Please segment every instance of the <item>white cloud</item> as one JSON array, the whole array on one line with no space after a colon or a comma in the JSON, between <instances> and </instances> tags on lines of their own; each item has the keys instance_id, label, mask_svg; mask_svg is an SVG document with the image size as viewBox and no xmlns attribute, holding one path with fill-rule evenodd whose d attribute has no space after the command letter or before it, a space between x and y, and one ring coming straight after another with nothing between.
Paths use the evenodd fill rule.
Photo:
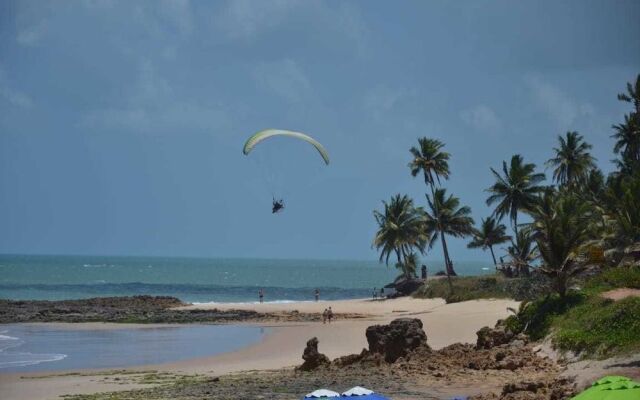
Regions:
<instances>
[{"instance_id":1,"label":"white cloud","mask_svg":"<svg viewBox=\"0 0 640 400\"><path fill-rule=\"evenodd\" d=\"M303 5L303 2L296 0L280 0L264 1L242 0L234 0L227 2L226 6L219 15L216 16L215 21L230 38L250 38L258 34L271 29L278 25L286 18L293 8Z\"/></svg>"},{"instance_id":2,"label":"white cloud","mask_svg":"<svg viewBox=\"0 0 640 400\"><path fill-rule=\"evenodd\" d=\"M222 128L228 126L229 120L227 111L217 104L205 104L197 101L180 99L167 80L160 76L150 62L144 61L139 64L137 79L124 99L118 101L124 105L94 110L83 118L79 124L85 127L115 128L144 133L158 133L162 132L179 133L190 130L201 130Z\"/></svg>"},{"instance_id":3,"label":"white cloud","mask_svg":"<svg viewBox=\"0 0 640 400\"><path fill-rule=\"evenodd\" d=\"M11 87L5 72L0 67L0 97L2 98L12 105L17 107L24 108L29 108L33 106L33 102L30 97L26 94L22 92Z\"/></svg>"},{"instance_id":4,"label":"white cloud","mask_svg":"<svg viewBox=\"0 0 640 400\"><path fill-rule=\"evenodd\" d=\"M529 89L536 104L545 111L561 130L570 129L579 118L591 116L595 113L594 107L588 103L582 103L572 98L557 87L547 82L536 76L526 76L525 83Z\"/></svg>"},{"instance_id":5,"label":"white cloud","mask_svg":"<svg viewBox=\"0 0 640 400\"><path fill-rule=\"evenodd\" d=\"M363 107L366 112L371 114L375 117L380 117L384 114L390 111L404 98L411 95L411 92L402 88L391 88L386 86L378 85L365 93L363 101Z\"/></svg>"},{"instance_id":6,"label":"white cloud","mask_svg":"<svg viewBox=\"0 0 640 400\"><path fill-rule=\"evenodd\" d=\"M51 10L51 4L31 0L17 3L15 20L16 26L16 40L20 45L27 46L33 46L37 45L47 32Z\"/></svg>"},{"instance_id":7,"label":"white cloud","mask_svg":"<svg viewBox=\"0 0 640 400\"><path fill-rule=\"evenodd\" d=\"M214 23L223 34L230 39L253 40L264 34L277 29L291 22L298 26L303 26L317 36L326 37L331 36L333 43L336 39L331 35L336 35L341 43L350 43L355 46L357 52L361 52L365 46L367 30L366 25L358 8L351 4L341 3L328 3L319 1L303 0L278 0L264 1L242 0L230 0L214 18Z\"/></svg>"},{"instance_id":8,"label":"white cloud","mask_svg":"<svg viewBox=\"0 0 640 400\"><path fill-rule=\"evenodd\" d=\"M305 74L295 61L289 59L286 59L274 62L261 63L254 68L253 73L253 77L260 86L274 93L279 95L292 102L300 101L308 97L312 90L310 82Z\"/></svg>"},{"instance_id":9,"label":"white cloud","mask_svg":"<svg viewBox=\"0 0 640 400\"><path fill-rule=\"evenodd\" d=\"M461 111L460 115L461 119L466 123L477 130L495 133L497 131L501 129L502 123L493 110L489 107L483 104Z\"/></svg>"}]
</instances>

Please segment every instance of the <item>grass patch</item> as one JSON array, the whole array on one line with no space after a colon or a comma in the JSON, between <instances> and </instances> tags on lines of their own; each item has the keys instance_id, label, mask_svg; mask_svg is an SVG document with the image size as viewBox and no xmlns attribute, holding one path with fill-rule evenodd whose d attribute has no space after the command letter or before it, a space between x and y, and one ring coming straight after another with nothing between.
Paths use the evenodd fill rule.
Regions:
<instances>
[{"instance_id":1,"label":"grass patch","mask_svg":"<svg viewBox=\"0 0 640 400\"><path fill-rule=\"evenodd\" d=\"M607 269L601 273L588 279L584 284L584 290L589 293L599 293L610 290L620 288L627 288L640 289L640 266L630 267L631 268L621 267Z\"/></svg>"},{"instance_id":2,"label":"grass patch","mask_svg":"<svg viewBox=\"0 0 640 400\"><path fill-rule=\"evenodd\" d=\"M581 304L571 309L553 321L554 331L552 340L555 346L562 350L569 350L589 356L602 357L607 357L612 355L640 350L640 298L634 297L629 297L615 302L611 300L594 296Z\"/></svg>"},{"instance_id":3,"label":"grass patch","mask_svg":"<svg viewBox=\"0 0 640 400\"><path fill-rule=\"evenodd\" d=\"M537 275L525 278L506 278L499 274L487 276L452 277L453 294L450 294L449 284L446 278L429 281L414 293L413 297L422 298L443 298L449 303L478 299L501 298L508 298L518 300L531 300L536 298L543 294L547 289L548 284L545 277Z\"/></svg>"}]
</instances>

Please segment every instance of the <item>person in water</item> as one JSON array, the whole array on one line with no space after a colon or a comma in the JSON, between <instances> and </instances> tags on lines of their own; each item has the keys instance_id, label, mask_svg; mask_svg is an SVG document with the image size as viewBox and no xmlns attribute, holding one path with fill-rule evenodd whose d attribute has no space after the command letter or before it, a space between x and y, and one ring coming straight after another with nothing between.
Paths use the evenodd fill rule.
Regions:
<instances>
[{"instance_id":1,"label":"person in water","mask_svg":"<svg viewBox=\"0 0 640 400\"><path fill-rule=\"evenodd\" d=\"M282 199L278 200L273 199L272 209L272 213L276 213L284 209L284 204Z\"/></svg>"}]
</instances>

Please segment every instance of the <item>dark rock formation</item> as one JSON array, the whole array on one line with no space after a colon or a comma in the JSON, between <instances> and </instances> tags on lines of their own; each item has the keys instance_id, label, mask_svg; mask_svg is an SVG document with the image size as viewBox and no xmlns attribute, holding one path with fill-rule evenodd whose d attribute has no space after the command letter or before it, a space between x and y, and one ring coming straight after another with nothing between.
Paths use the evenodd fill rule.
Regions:
<instances>
[{"instance_id":1,"label":"dark rock formation","mask_svg":"<svg viewBox=\"0 0 640 400\"><path fill-rule=\"evenodd\" d=\"M394 287L397 293L401 295L410 295L420 288L424 283L424 281L417 279L403 279L394 283Z\"/></svg>"},{"instance_id":2,"label":"dark rock formation","mask_svg":"<svg viewBox=\"0 0 640 400\"><path fill-rule=\"evenodd\" d=\"M186 304L174 297L162 296L132 296L130 297L111 297L55 301L22 301L0 300L0 323L33 322L107 322L130 323L177 323L241 321L255 319L267 316L254 311L236 310L221 311L216 309L208 310L178 310L173 308Z\"/></svg>"},{"instance_id":3,"label":"dark rock formation","mask_svg":"<svg viewBox=\"0 0 640 400\"><path fill-rule=\"evenodd\" d=\"M318 340L315 336L312 339L308 340L302 356L304 363L298 369L305 371L309 371L314 370L321 366L325 366L330 364L330 361L327 356L323 354L318 351Z\"/></svg>"},{"instance_id":4,"label":"dark rock formation","mask_svg":"<svg viewBox=\"0 0 640 400\"><path fill-rule=\"evenodd\" d=\"M368 327L366 331L366 336L369 346L369 352L375 354L379 354L383 356L385 361L391 363L395 362L399 357L404 357L410 352L420 347L427 347L427 337L422 328L423 326L422 321L418 319L404 318L393 320L389 325L376 325Z\"/></svg>"},{"instance_id":5,"label":"dark rock formation","mask_svg":"<svg viewBox=\"0 0 640 400\"><path fill-rule=\"evenodd\" d=\"M514 342L514 345L520 346L527 343L527 336L523 334L516 334L507 328L499 322L495 328L484 327L477 331L477 336L476 349L489 349L498 346Z\"/></svg>"}]
</instances>

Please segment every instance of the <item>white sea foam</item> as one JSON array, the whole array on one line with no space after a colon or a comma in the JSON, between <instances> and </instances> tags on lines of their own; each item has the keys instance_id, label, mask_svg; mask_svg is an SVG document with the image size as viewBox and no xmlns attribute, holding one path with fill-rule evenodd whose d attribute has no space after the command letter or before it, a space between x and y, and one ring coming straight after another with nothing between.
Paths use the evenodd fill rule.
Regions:
<instances>
[{"instance_id":1,"label":"white sea foam","mask_svg":"<svg viewBox=\"0 0 640 400\"><path fill-rule=\"evenodd\" d=\"M5 368L11 368L35 365L46 362L60 361L68 356L65 354L37 354L25 352L0 352L0 369Z\"/></svg>"}]
</instances>

